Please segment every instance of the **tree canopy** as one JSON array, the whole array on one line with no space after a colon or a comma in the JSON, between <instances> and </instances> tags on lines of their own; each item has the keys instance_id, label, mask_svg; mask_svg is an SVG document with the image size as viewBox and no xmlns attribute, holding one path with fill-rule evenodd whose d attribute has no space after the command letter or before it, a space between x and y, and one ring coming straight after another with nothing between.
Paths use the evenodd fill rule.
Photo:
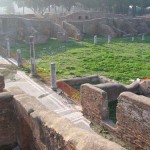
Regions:
<instances>
[{"instance_id":1,"label":"tree canopy","mask_svg":"<svg viewBox=\"0 0 150 150\"><path fill-rule=\"evenodd\" d=\"M79 3L85 7L85 8L90 9L90 8L97 9L103 11L113 13L111 12L116 13L127 14L129 10L129 5L131 9L132 7L132 14L135 15L136 15L136 13L137 7L141 8L141 13L146 7L150 7L150 0L15 0L19 7L25 6L31 8L35 13L39 13L43 14L46 9L51 5L62 6L66 8L68 10L70 10L72 6L74 6L78 3Z\"/></svg>"}]
</instances>

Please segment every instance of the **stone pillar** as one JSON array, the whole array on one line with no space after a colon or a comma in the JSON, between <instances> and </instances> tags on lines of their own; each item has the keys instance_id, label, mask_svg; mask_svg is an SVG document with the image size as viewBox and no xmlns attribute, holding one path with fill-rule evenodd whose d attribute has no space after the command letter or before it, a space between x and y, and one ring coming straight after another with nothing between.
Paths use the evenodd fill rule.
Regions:
<instances>
[{"instance_id":1,"label":"stone pillar","mask_svg":"<svg viewBox=\"0 0 150 150\"><path fill-rule=\"evenodd\" d=\"M145 39L145 35L143 33L142 37L142 41L146 40Z\"/></svg>"},{"instance_id":2,"label":"stone pillar","mask_svg":"<svg viewBox=\"0 0 150 150\"><path fill-rule=\"evenodd\" d=\"M134 37L132 37L132 43L134 41Z\"/></svg>"},{"instance_id":3,"label":"stone pillar","mask_svg":"<svg viewBox=\"0 0 150 150\"><path fill-rule=\"evenodd\" d=\"M111 41L111 37L112 36L108 35L108 45Z\"/></svg>"},{"instance_id":4,"label":"stone pillar","mask_svg":"<svg viewBox=\"0 0 150 150\"><path fill-rule=\"evenodd\" d=\"M94 44L97 44L97 35L95 35L94 38Z\"/></svg>"},{"instance_id":5,"label":"stone pillar","mask_svg":"<svg viewBox=\"0 0 150 150\"><path fill-rule=\"evenodd\" d=\"M3 92L3 90L5 87L4 76L0 75L0 92Z\"/></svg>"},{"instance_id":6,"label":"stone pillar","mask_svg":"<svg viewBox=\"0 0 150 150\"><path fill-rule=\"evenodd\" d=\"M12 57L10 55L10 43L9 38L6 38L6 41L7 53L8 58Z\"/></svg>"},{"instance_id":7,"label":"stone pillar","mask_svg":"<svg viewBox=\"0 0 150 150\"><path fill-rule=\"evenodd\" d=\"M30 76L35 76L36 74L36 70L35 59L35 55L34 42L34 36L29 36L30 52L30 57L31 67L31 71Z\"/></svg>"},{"instance_id":8,"label":"stone pillar","mask_svg":"<svg viewBox=\"0 0 150 150\"><path fill-rule=\"evenodd\" d=\"M22 65L21 50L19 49L17 49L17 62L19 67L23 66Z\"/></svg>"},{"instance_id":9,"label":"stone pillar","mask_svg":"<svg viewBox=\"0 0 150 150\"><path fill-rule=\"evenodd\" d=\"M54 91L55 90L57 89L56 78L56 67L54 63L51 63L51 67L50 65L51 69L51 87Z\"/></svg>"}]
</instances>

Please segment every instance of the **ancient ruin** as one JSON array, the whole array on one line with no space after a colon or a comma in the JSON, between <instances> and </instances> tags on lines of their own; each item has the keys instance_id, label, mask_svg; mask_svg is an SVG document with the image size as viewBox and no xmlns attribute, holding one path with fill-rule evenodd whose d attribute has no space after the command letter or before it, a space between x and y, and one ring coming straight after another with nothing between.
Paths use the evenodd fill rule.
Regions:
<instances>
[{"instance_id":1,"label":"ancient ruin","mask_svg":"<svg viewBox=\"0 0 150 150\"><path fill-rule=\"evenodd\" d=\"M130 36L141 34L149 34L150 30L150 19L148 18L137 17L135 18L129 17L125 15L116 15L108 14L100 12L88 12L84 11L82 12L78 12L70 14L65 16L61 16L53 14L46 14L45 17L40 18L36 16L30 15L23 16L3 15L0 16L0 44L3 45L6 43L6 38L9 38L11 44L15 43L17 40L22 41L28 41L26 37L35 35L35 43L43 43L47 42L48 38L51 37L55 37L64 42L65 41L67 40L67 37L72 37L79 40L82 40L84 35L97 35L106 36L110 35L111 37Z\"/></svg>"},{"instance_id":2,"label":"ancient ruin","mask_svg":"<svg viewBox=\"0 0 150 150\"><path fill-rule=\"evenodd\" d=\"M76 127L68 120L64 118L49 110L39 102L37 101L35 97L30 96L25 93L20 89L16 87L11 88L7 88L5 92L0 92L0 128L0 148L6 147L12 148L16 147L20 148L24 150L39 150L54 149L73 150L77 149L79 150L84 149L88 150L95 149L106 149L108 150L114 148L118 150L123 150L124 148L97 135ZM87 142L81 142L85 140Z\"/></svg>"},{"instance_id":3,"label":"ancient ruin","mask_svg":"<svg viewBox=\"0 0 150 150\"><path fill-rule=\"evenodd\" d=\"M135 82L128 86L119 83L102 76L93 76L82 78L78 78L66 80L58 80L56 83L55 64L51 64L51 69L55 71L51 75L54 80L51 80L51 88L54 90L50 90L46 94L43 88L39 86L26 75L21 72L18 73L16 67L13 66L4 59L1 59L0 63L5 61L5 64L0 64L0 69L1 73L0 78L0 150L4 147L26 150L97 150L124 150L125 148L116 143L112 142L97 134L90 128L88 123L83 121L87 118L93 125L97 125L102 127L115 137L126 143L134 150L146 150L150 149L150 80L144 80L140 82ZM99 35L111 38L112 37L132 36L140 34L143 35L150 33L150 18L138 17L133 18L125 15L115 15L98 12L78 12L63 16L57 16L49 13L40 18L34 15L22 16L4 15L0 16L0 45L7 47L1 49L9 58L9 52L10 44L12 45L18 41L29 43L28 39L30 38L30 43L31 53L33 53L33 35L35 38L35 44L46 43L50 37L54 37L58 39L59 42L66 42L69 37L79 40L83 39L84 35ZM109 106L109 102L116 102L116 122L113 122L110 117ZM15 82L17 87L10 86L10 81L7 81L9 87L5 88L4 77ZM32 54L31 65L32 65L31 76L36 74L34 57ZM83 120L81 121L81 127L76 125L80 116ZM26 88L26 93L18 86L22 85L22 88ZM62 99L64 95L68 98L65 102ZM51 93L51 103L47 101ZM88 126L88 130L85 130L84 122ZM75 113L75 115L71 117L70 113ZM65 114L66 118L61 116L60 114ZM15 77L16 73L21 79ZM27 86L34 84L32 88ZM72 96L71 91L76 94ZM76 100L74 104L71 99ZM75 122L71 122L68 118L73 120ZM81 106L82 112L78 109ZM72 109L72 104L76 108ZM42 95L38 95L41 91ZM95 44L96 42L96 36L95 37ZM69 98L69 104L67 103Z\"/></svg>"},{"instance_id":4,"label":"ancient ruin","mask_svg":"<svg viewBox=\"0 0 150 150\"><path fill-rule=\"evenodd\" d=\"M132 149L141 149L145 150L149 149L150 145L149 146L150 132L150 89L150 80L146 80L141 82L136 82L129 86L124 86L118 83L109 83L93 85L87 84L83 84L81 87L81 103L83 110L83 114L94 123L98 124L98 125L102 126L108 130L113 134L121 139L125 141L130 145ZM109 117L109 111L108 104L112 101L116 101L118 98L118 101L116 113L116 117L117 121L115 125Z\"/></svg>"}]
</instances>

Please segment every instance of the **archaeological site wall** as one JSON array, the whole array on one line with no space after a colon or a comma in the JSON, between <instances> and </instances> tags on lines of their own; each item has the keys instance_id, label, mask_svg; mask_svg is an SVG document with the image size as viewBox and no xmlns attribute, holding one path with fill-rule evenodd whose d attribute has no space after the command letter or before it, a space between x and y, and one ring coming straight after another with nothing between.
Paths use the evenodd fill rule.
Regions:
<instances>
[{"instance_id":1,"label":"archaeological site wall","mask_svg":"<svg viewBox=\"0 0 150 150\"><path fill-rule=\"evenodd\" d=\"M149 144L150 138L150 98L144 97L146 96L141 96L134 94L130 92L125 92L120 95L118 99L117 112L116 114L117 118L117 134L120 139L122 139L131 145L133 149L137 150L138 149L142 150L146 150L150 149L150 142Z\"/></svg>"},{"instance_id":2,"label":"archaeological site wall","mask_svg":"<svg viewBox=\"0 0 150 150\"><path fill-rule=\"evenodd\" d=\"M93 86L95 85L87 84L83 84L81 87L81 103L83 111L84 116L85 116L95 124L97 124L104 127L105 128L112 134L124 141L130 145L132 149L136 150L138 149L142 150L146 150L150 149L149 138L150 140L150 98L145 96L150 94L149 88L150 84L149 85L150 82L146 82L144 81L140 83L135 83L129 86L124 86L120 84L116 83L109 83ZM112 123L112 122L109 117L109 112L108 103L111 101L116 101L117 99L118 97L118 101L116 114L117 122L116 124ZM141 94L139 95L136 94ZM144 96L141 95L146 95Z\"/></svg>"},{"instance_id":3,"label":"archaeological site wall","mask_svg":"<svg viewBox=\"0 0 150 150\"><path fill-rule=\"evenodd\" d=\"M0 16L0 45L6 46L6 38L9 38L10 40L11 45L16 42L16 40L29 42L28 41L28 36L34 35L35 37L35 43L43 43L47 42L48 38L51 37L57 37L57 33L60 32L64 33L65 31L61 26L43 18L26 18L14 16Z\"/></svg>"},{"instance_id":4,"label":"archaeological site wall","mask_svg":"<svg viewBox=\"0 0 150 150\"><path fill-rule=\"evenodd\" d=\"M82 21L94 19L99 18L107 17L109 18L111 17L124 18L122 17L127 18L132 18L130 17L125 15L117 14L108 13L97 11L78 11L80 12L76 12L66 15L67 16L63 16L62 15L61 20L64 20L68 22L73 21Z\"/></svg>"},{"instance_id":5,"label":"archaeological site wall","mask_svg":"<svg viewBox=\"0 0 150 150\"><path fill-rule=\"evenodd\" d=\"M100 150L98 149L107 150L113 150L111 149L120 150L125 149L115 143L109 141L100 136L97 135L76 127L68 120L59 116L55 113L49 110L39 102L38 102L36 98L29 96L19 89L14 87L6 89L9 92L4 92L0 93L0 136L0 146L5 145L17 143L18 146L23 150L52 150L56 149L69 150Z\"/></svg>"},{"instance_id":6,"label":"archaeological site wall","mask_svg":"<svg viewBox=\"0 0 150 150\"><path fill-rule=\"evenodd\" d=\"M112 17L108 18L104 17L102 18L98 18L89 20L79 21L71 21L68 23L72 24L78 28L81 32L81 33L88 34L95 34L105 36L110 35L114 37L119 36L127 35L129 34L134 35L141 34L143 33L148 34L150 31L149 21L143 20L145 19L135 18L130 19L124 18L116 18L114 17L110 18Z\"/></svg>"},{"instance_id":7,"label":"archaeological site wall","mask_svg":"<svg viewBox=\"0 0 150 150\"><path fill-rule=\"evenodd\" d=\"M82 38L82 36L80 30L73 25L66 22L63 22L63 28L66 32L67 31L68 38L69 37L71 37L75 39L81 40Z\"/></svg>"},{"instance_id":8,"label":"archaeological site wall","mask_svg":"<svg viewBox=\"0 0 150 150\"><path fill-rule=\"evenodd\" d=\"M46 17L44 18L31 15L17 16L5 15L1 15L0 18L0 45L5 46L6 44L6 38L10 38L10 45L14 44L17 40L22 41L27 41L28 36L34 35L35 37L35 43L46 43L50 37L54 37L57 38L58 36L58 32L65 36L63 38L61 35L61 39L67 39L66 36L67 35L78 40L82 40L82 38L84 34L93 35L97 35L106 36L110 35L113 37L121 36L126 35L149 34L150 32L150 21L149 19L141 18L131 18L126 16L116 15L104 14L100 12L77 12L63 17L56 15L51 15L51 17Z\"/></svg>"}]
</instances>

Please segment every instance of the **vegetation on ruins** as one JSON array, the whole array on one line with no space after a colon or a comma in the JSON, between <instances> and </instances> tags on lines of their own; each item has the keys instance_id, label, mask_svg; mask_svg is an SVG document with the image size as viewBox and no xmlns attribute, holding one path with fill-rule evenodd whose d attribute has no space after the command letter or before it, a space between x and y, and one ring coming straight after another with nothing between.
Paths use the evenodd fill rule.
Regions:
<instances>
[{"instance_id":1,"label":"vegetation on ruins","mask_svg":"<svg viewBox=\"0 0 150 150\"><path fill-rule=\"evenodd\" d=\"M55 61L57 68L57 78L71 78L97 74L106 76L117 81L129 84L131 79L141 78L142 79L150 76L150 67L149 63L150 55L149 51L150 47L149 43L150 41L150 36L146 36L144 41L141 40L141 37L136 37L134 41L131 41L131 37L125 38L119 38L113 39L110 44L107 43L107 39L100 37L96 45L93 44L93 37L89 36L91 37L87 37L82 41L76 41L71 39L66 43L61 43L54 39L50 39L47 44L36 45L35 47L37 63L37 70L39 75L45 79L49 79L50 69L50 63ZM28 45L21 43L23 44L17 44L13 49L16 54L15 50L19 48L22 50L22 57L29 60L29 49ZM30 65L26 64L26 68L30 68Z\"/></svg>"}]
</instances>

